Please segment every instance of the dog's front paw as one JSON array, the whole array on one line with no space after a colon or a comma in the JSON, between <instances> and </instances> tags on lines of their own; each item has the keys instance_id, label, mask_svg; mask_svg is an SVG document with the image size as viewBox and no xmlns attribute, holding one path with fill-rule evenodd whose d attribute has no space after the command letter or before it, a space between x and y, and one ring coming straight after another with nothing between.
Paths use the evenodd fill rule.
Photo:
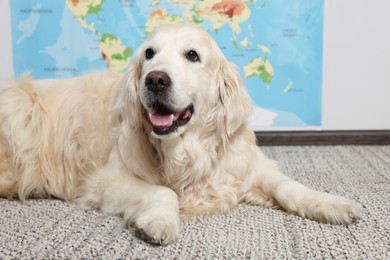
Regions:
<instances>
[{"instance_id":1,"label":"dog's front paw","mask_svg":"<svg viewBox=\"0 0 390 260\"><path fill-rule=\"evenodd\" d=\"M356 203L346 198L325 193L319 193L319 192L307 201L308 203L302 207L298 207L297 212L298 215L312 219L316 221L334 224L349 224L353 222L361 217L360 206Z\"/></svg>"},{"instance_id":2,"label":"dog's front paw","mask_svg":"<svg viewBox=\"0 0 390 260\"><path fill-rule=\"evenodd\" d=\"M156 219L144 224L138 226L140 233L141 237L150 242L155 244L166 245L170 244L178 239L179 235L180 225L180 221L177 219Z\"/></svg>"},{"instance_id":3,"label":"dog's front paw","mask_svg":"<svg viewBox=\"0 0 390 260\"><path fill-rule=\"evenodd\" d=\"M166 245L170 244L179 238L180 226L180 218L178 213L170 212L172 213L166 212L165 213L159 212L144 212L135 220L134 224L138 230L142 238L151 243L162 245Z\"/></svg>"},{"instance_id":4,"label":"dog's front paw","mask_svg":"<svg viewBox=\"0 0 390 260\"><path fill-rule=\"evenodd\" d=\"M152 243L162 245L167 245L177 240L179 236L180 226L179 207L176 193L166 187L156 190L155 188L145 195L146 199L136 207L130 207L125 211L124 218L125 222L138 229L142 238Z\"/></svg>"}]
</instances>

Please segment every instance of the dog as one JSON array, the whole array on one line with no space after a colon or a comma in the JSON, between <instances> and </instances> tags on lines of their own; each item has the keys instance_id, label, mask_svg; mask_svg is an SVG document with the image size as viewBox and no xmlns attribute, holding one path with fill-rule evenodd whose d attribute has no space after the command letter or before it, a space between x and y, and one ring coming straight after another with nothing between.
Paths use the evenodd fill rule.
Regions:
<instances>
[{"instance_id":1,"label":"dog","mask_svg":"<svg viewBox=\"0 0 390 260\"><path fill-rule=\"evenodd\" d=\"M124 74L110 71L97 72L74 78L64 79L30 80L26 74L17 81L3 87L0 94L0 196L25 201L29 198L49 196L76 203L84 209L99 209L103 212L123 216L126 225L137 228L142 237L152 243L167 245L178 239L180 227L180 215L221 214L233 209L239 203L281 208L290 213L317 221L335 224L350 224L360 217L360 206L349 199L313 190L282 174L274 161L267 158L258 147L254 133L246 123L252 108L251 102L236 66L227 60L211 36L197 26L190 24L161 26L152 32L149 37L139 48L128 71Z\"/></svg>"}]
</instances>

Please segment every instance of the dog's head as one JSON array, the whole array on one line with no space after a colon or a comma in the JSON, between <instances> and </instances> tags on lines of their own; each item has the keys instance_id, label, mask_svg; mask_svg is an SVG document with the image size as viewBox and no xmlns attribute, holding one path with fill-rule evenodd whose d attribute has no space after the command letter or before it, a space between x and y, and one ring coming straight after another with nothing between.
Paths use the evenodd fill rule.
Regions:
<instances>
[{"instance_id":1,"label":"dog's head","mask_svg":"<svg viewBox=\"0 0 390 260\"><path fill-rule=\"evenodd\" d=\"M137 95L147 117L146 121L151 125L152 133L155 137L162 139L171 138L183 134L191 128L198 127L207 128L211 131L219 131L223 134L230 135L236 131L240 125L244 123L251 109L251 104L239 74L235 66L228 62L215 42L208 33L191 24L183 24L181 25L164 25L153 31L148 39L138 50L135 57L129 73L130 77L135 77L132 81Z\"/></svg>"}]
</instances>

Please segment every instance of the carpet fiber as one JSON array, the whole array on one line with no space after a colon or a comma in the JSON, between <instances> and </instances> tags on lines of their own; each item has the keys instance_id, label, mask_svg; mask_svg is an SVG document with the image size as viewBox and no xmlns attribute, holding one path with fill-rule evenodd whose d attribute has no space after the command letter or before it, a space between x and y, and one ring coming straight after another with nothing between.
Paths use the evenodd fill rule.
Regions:
<instances>
[{"instance_id":1,"label":"carpet fiber","mask_svg":"<svg viewBox=\"0 0 390 260\"><path fill-rule=\"evenodd\" d=\"M262 150L270 157L278 161L282 170L288 175L315 189L329 192L348 197L357 201L363 206L362 219L356 223L348 226L323 224L287 214L280 210L268 209L240 204L236 209L225 215L190 217L182 217L181 238L175 243L165 247L150 245L139 239L135 230L124 228L121 218L103 214L98 211L84 211L71 204L56 200L30 200L30 206L19 202L0 199L0 259L175 259L390 259L390 146L347 146L303 147L263 147Z\"/></svg>"}]
</instances>

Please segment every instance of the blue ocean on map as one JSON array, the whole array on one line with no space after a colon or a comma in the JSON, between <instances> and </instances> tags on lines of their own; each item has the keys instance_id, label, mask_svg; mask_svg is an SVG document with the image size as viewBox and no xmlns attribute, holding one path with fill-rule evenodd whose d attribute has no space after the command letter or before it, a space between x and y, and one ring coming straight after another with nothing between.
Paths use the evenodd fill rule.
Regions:
<instances>
[{"instance_id":1,"label":"blue ocean on map","mask_svg":"<svg viewBox=\"0 0 390 260\"><path fill-rule=\"evenodd\" d=\"M324 4L321 0L260 0L256 1L243 1L251 16L237 23L239 30L233 28L236 17L217 28L215 22L199 16L199 26L208 31L222 49L227 59L237 64L254 104L254 113L250 120L254 129L271 126L321 126L323 14ZM28 1L14 0L10 2L11 7L14 68L15 75L19 76L28 70L34 79L53 78L65 78L79 75L92 71L106 69L108 66L100 47L103 35L112 35L134 53L147 36L146 26L155 12L163 9L165 15L187 21L186 12L193 10L201 1L181 1L193 3L193 8L189 9L178 1L143 1L137 0L103 1L97 11L87 16L82 22L69 7L74 1L32 0ZM255 73L249 73L244 70L257 59L269 62L268 80ZM214 0L210 2L224 2Z\"/></svg>"}]
</instances>

